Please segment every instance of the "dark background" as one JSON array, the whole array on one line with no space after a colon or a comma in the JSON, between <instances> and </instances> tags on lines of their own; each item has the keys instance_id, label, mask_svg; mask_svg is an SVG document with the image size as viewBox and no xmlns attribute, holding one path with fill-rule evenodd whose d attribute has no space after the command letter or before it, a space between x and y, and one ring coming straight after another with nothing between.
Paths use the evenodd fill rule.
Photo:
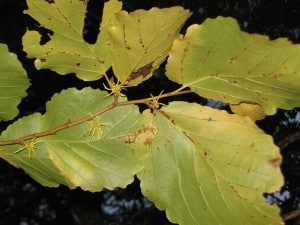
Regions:
<instances>
[{"instance_id":1,"label":"dark background","mask_svg":"<svg viewBox=\"0 0 300 225\"><path fill-rule=\"evenodd\" d=\"M84 192L78 189L72 191L65 187L55 189L43 187L35 182L20 170L14 168L0 159L0 225L99 225L103 224L110 225L134 224L139 225L165 225L170 224L166 218L164 213L157 210L140 192L138 179L125 189L117 189L113 191L105 190L99 193ZM235 17L244 31L268 35L272 39L285 36L295 43L300 42L300 5L298 0L174 0L125 0L124 9L131 11L141 8L148 9L154 6L165 7L180 5L191 10L193 15L186 24L201 23L207 18L221 15ZM25 0L0 0L0 42L8 44L10 51L15 52L27 71L31 81L31 87L27 90L28 96L24 98L19 106L20 112L19 117L36 112L45 113L45 104L53 94L69 87L77 87L78 89L88 86L95 88L102 88L98 82L82 82L73 75L61 76L49 70L36 71L33 65L33 60L26 59L26 54L22 51L21 38L27 28L34 29L47 33L45 29L39 28L38 23L28 16L23 14L26 4ZM297 182L300 177L300 129L299 122L296 118L299 108L291 111L279 110L277 114L266 118L258 124L266 132L274 137L275 141L281 148L281 152L284 158L282 169L286 180L285 185L282 189L283 196L269 196L272 202L279 205L283 215L300 208L300 186ZM164 75L163 67L156 71L153 77L138 87L129 89L126 94L132 99L149 96L149 93L157 94L162 90L171 90L179 86L169 81ZM88 42L95 43L98 31L103 2L98 0L90 0L83 35ZM182 100L207 104L207 100L191 94L180 98ZM289 225L300 224L300 219L298 217L285 221ZM0 132L4 130L12 121L0 122ZM216 104L217 107L228 108L223 104Z\"/></svg>"}]
</instances>

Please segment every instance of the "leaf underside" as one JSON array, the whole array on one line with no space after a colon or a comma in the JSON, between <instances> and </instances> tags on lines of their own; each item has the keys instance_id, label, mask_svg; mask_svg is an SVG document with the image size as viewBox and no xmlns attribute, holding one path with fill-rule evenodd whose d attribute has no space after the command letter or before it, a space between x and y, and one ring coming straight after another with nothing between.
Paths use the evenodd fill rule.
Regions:
<instances>
[{"instance_id":1,"label":"leaf underside","mask_svg":"<svg viewBox=\"0 0 300 225\"><path fill-rule=\"evenodd\" d=\"M274 114L277 108L287 109L291 109L300 105L300 63L299 59L300 51L300 45L293 44L286 39L282 38L272 41L265 36L241 32L237 22L232 18L227 18L219 17L215 19L207 19L202 25L193 25L189 27L185 36L182 36L175 41L168 60L167 66L167 71L168 77L172 80L189 87L201 96L233 104L237 104L242 102L249 103L256 103L262 106L264 112L268 115Z\"/></svg>"}]
</instances>

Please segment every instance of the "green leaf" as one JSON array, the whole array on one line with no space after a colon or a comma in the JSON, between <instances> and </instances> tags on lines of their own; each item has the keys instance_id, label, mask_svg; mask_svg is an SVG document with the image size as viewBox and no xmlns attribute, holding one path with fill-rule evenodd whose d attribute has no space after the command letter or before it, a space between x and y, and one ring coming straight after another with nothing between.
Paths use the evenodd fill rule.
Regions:
<instances>
[{"instance_id":1,"label":"green leaf","mask_svg":"<svg viewBox=\"0 0 300 225\"><path fill-rule=\"evenodd\" d=\"M161 113L157 113L153 120L153 125L157 130L157 135L151 144L150 153L146 159L144 170L138 174L141 184L143 194L153 201L158 208L166 211L170 221L182 225L199 224L221 225L242 224L252 225L261 224L268 225L283 224L280 218L278 207L269 205L265 201L262 195L266 192L273 192L279 189L283 183L283 179L279 166L281 159L278 148L274 144L272 138L259 129L249 118L242 117L208 107L195 104L180 102L173 102L168 107L163 107Z\"/></svg>"},{"instance_id":2,"label":"green leaf","mask_svg":"<svg viewBox=\"0 0 300 225\"><path fill-rule=\"evenodd\" d=\"M29 8L26 12L37 20L42 26L47 28L54 32L50 41L43 45L39 45L40 39L40 35L35 31L27 31L23 38L24 49L28 54L28 58L36 58L35 65L38 69L48 68L62 74L75 73L80 78L84 80L95 80L100 78L111 65L111 59L110 48L111 44L109 40L108 29L111 25L114 14L121 10L122 4L120 1L112 0L106 3L103 12L102 22L100 27L101 31L97 43L92 45L87 43L83 40L82 34L86 9L85 1L75 0L71 1L67 0L56 0L51 4L43 0L28 0L27 3Z\"/></svg>"},{"instance_id":3,"label":"green leaf","mask_svg":"<svg viewBox=\"0 0 300 225\"><path fill-rule=\"evenodd\" d=\"M136 85L149 78L153 70L157 68L165 59L172 45L173 41L178 35L184 23L191 14L188 10L184 10L181 6L161 9L155 8L148 10L137 10L129 14L125 11L121 11L115 15L114 25L110 30L112 41L114 45L113 56L113 70L118 79L122 82L126 82L132 85Z\"/></svg>"},{"instance_id":4,"label":"green leaf","mask_svg":"<svg viewBox=\"0 0 300 225\"><path fill-rule=\"evenodd\" d=\"M134 175L142 169L143 165L143 160L148 151L139 143L128 145L128 139L130 135L140 134L147 118L139 113L138 107L132 105L126 106L118 107L105 112L93 120L85 122L58 132L54 135L39 138L33 141L37 142L35 150L31 158L26 150L16 153L14 153L23 146L15 145L0 147L0 156L13 164L17 165L22 168L35 179L45 185L64 184L72 188L80 186L83 190L98 191L104 188L112 189L116 187L124 187L133 181ZM76 121L87 116L90 117L90 114L106 107L113 102L113 96L106 97L107 92L86 88L79 91L75 89L69 89L59 94L56 94L46 106L46 114L41 116L36 114L22 119L11 126L1 135L1 140L14 139L30 134L50 130L61 125ZM94 125L99 123L103 125L97 127L102 130L92 129Z\"/></svg>"},{"instance_id":5,"label":"green leaf","mask_svg":"<svg viewBox=\"0 0 300 225\"><path fill-rule=\"evenodd\" d=\"M16 55L9 52L7 46L3 44L0 44L0 104L0 120L10 120L14 118L19 112L17 107L20 102L22 98L26 96L26 89L29 87L30 83L26 73L21 64L18 60Z\"/></svg>"},{"instance_id":6,"label":"green leaf","mask_svg":"<svg viewBox=\"0 0 300 225\"><path fill-rule=\"evenodd\" d=\"M300 105L300 64L299 60L300 50L300 45L293 44L286 39L282 38L272 41L265 36L242 32L234 19L219 17L215 19L208 19L201 25L193 25L189 27L185 36L182 36L175 41L167 65L167 74L170 79L190 88L201 96L233 104L237 104L241 102L250 103L256 103L260 104L267 115L275 114L277 108L287 109L291 109Z\"/></svg>"},{"instance_id":7,"label":"green leaf","mask_svg":"<svg viewBox=\"0 0 300 225\"><path fill-rule=\"evenodd\" d=\"M70 187L70 188L74 188L74 186L64 178L59 170L55 166L48 156L46 148L45 143L39 139L37 140L31 140L35 143L36 141L36 150L33 152L31 157L29 157L29 153L25 150L22 151L16 154L14 152L21 150L24 146L22 145L0 146L0 157L8 161L9 163L18 168L22 168L27 174L40 183L45 186L56 187L60 184L64 184ZM16 138L30 134L36 132L42 132L42 116L39 112L30 116L22 118L7 128L0 136L0 140L6 140Z\"/></svg>"}]
</instances>

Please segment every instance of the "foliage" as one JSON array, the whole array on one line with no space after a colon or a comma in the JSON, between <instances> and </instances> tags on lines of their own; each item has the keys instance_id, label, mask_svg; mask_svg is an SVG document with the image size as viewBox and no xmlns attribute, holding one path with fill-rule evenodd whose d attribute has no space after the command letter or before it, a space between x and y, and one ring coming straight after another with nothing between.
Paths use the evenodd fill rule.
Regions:
<instances>
[{"instance_id":1,"label":"foliage","mask_svg":"<svg viewBox=\"0 0 300 225\"><path fill-rule=\"evenodd\" d=\"M47 104L45 114L36 113L19 119L7 128L0 136L0 157L23 170L43 185L54 187L62 184L72 188L79 187L93 192L125 186L131 183L136 175L140 180L143 194L155 203L158 208L166 211L170 221L181 224L282 224L278 207L266 204L262 194L275 192L283 185L283 178L280 171L281 156L271 137L258 128L254 121L266 115L274 114L278 108L291 109L300 105L299 55L300 47L282 39L271 41L260 35L250 35L240 31L235 20L228 18L207 19L203 24L190 26L184 36L178 34L191 13L180 7L144 10L137 10L131 13L121 10L121 1L111 0L105 3L98 41L94 44L87 44L82 38L83 19L86 6L85 0L57 0L51 3L41 0L28 0L28 14L49 30L50 40L46 43L40 43L40 34L36 31L27 31L23 38L23 44L29 58L35 58L35 65L38 69L49 68L63 75L71 73L86 81L105 78L109 86L102 90L87 88L80 90L71 88L53 96ZM17 107L29 83L18 61L2 45L0 49L2 61L0 67L0 85L1 120L10 120L16 116ZM151 76L153 71L167 59L166 70L168 78L183 85L179 89L142 99L128 100L122 91L133 86L139 85ZM167 105L161 104L159 99L194 92L204 97L222 101L231 104L234 114L193 103L174 101ZM147 104L149 108L140 113L136 104ZM110 77L105 73L111 66L115 77ZM6 89L16 84L19 89ZM16 96L17 100L5 101Z\"/></svg>"},{"instance_id":2,"label":"foliage","mask_svg":"<svg viewBox=\"0 0 300 225\"><path fill-rule=\"evenodd\" d=\"M10 120L17 116L18 112L17 106L21 101L22 98L26 96L25 92L29 85L29 80L26 75L26 74L17 58L13 53L9 53L7 47L1 43L0 48L0 58L1 62L0 67L0 102L1 106L0 111L0 120Z\"/></svg>"},{"instance_id":3,"label":"foliage","mask_svg":"<svg viewBox=\"0 0 300 225\"><path fill-rule=\"evenodd\" d=\"M276 112L276 108L291 109L299 105L300 87L299 88L300 78L297 74L300 68L297 57L300 50L300 45L290 45L286 39L280 39L270 42L267 37L259 35L249 35L239 31L239 27L233 19L219 19L217 24L213 19L208 19L204 24L190 26L184 38L180 37L175 41L167 65L167 72L169 78L190 88L197 93L204 97L211 98L233 104L237 104L241 102L252 103L258 103L267 115L271 115ZM192 64L198 62L197 66Z\"/></svg>"}]
</instances>

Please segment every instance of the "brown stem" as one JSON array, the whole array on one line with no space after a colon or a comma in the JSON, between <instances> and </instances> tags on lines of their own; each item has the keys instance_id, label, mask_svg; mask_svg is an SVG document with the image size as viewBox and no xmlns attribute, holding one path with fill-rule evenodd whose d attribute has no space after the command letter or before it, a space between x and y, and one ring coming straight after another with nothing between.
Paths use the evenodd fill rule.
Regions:
<instances>
[{"instance_id":1,"label":"brown stem","mask_svg":"<svg viewBox=\"0 0 300 225\"><path fill-rule=\"evenodd\" d=\"M94 113L73 122L69 120L69 121L64 124L49 130L43 132L35 133L13 140L4 141L0 141L0 146L18 144L23 144L25 141L51 135L55 134L60 131L80 124L91 120L97 116L115 107L115 104L113 103Z\"/></svg>"},{"instance_id":2,"label":"brown stem","mask_svg":"<svg viewBox=\"0 0 300 225\"><path fill-rule=\"evenodd\" d=\"M281 217L282 217L284 221L290 220L295 218L300 217L300 209L298 209L293 211L292 211L288 213L282 215Z\"/></svg>"},{"instance_id":3,"label":"brown stem","mask_svg":"<svg viewBox=\"0 0 300 225\"><path fill-rule=\"evenodd\" d=\"M62 130L78 125L91 120L103 113L112 109L116 107L119 107L128 105L146 103L153 100L153 96L148 98L121 102L116 101L116 98L114 98L114 102L101 109L78 120L74 121L73 122L69 120L64 124L49 130L41 132L35 133L12 140L0 141L0 146L11 145L18 144L23 145L25 141L35 139L42 137L53 135ZM159 98L164 98L172 96L190 93L192 92L190 90L186 90L184 91L179 91L181 92L176 91L164 94L159 96Z\"/></svg>"}]
</instances>

